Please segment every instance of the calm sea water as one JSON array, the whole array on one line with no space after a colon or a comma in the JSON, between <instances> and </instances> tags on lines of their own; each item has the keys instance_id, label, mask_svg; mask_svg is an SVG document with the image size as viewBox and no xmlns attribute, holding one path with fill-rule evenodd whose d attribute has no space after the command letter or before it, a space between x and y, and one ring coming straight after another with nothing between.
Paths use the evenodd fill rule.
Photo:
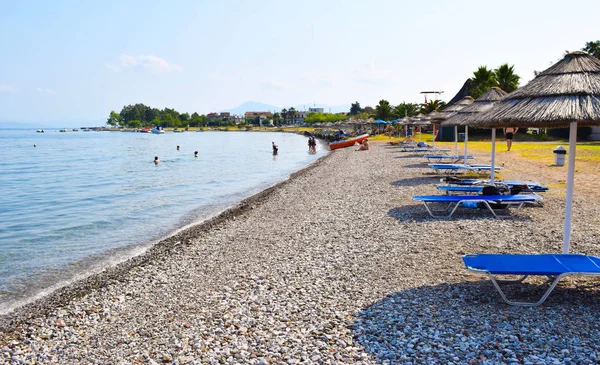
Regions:
<instances>
[{"instance_id":1,"label":"calm sea water","mask_svg":"<svg viewBox=\"0 0 600 365\"><path fill-rule=\"evenodd\" d=\"M194 224L212 216L238 201L288 177L290 173L299 170L323 155L325 151L320 145L316 154L308 154L307 138L295 134L283 133L206 132L167 133L162 135L115 132L74 132L60 133L50 129L43 134L30 130L0 130L0 313L5 313L17 305L29 301L73 280L142 252L153 243L187 225ZM279 155L273 156L271 152L271 141L279 144ZM156 155L162 161L157 166L152 162ZM194 158L196 149L200 157Z\"/></svg>"}]
</instances>

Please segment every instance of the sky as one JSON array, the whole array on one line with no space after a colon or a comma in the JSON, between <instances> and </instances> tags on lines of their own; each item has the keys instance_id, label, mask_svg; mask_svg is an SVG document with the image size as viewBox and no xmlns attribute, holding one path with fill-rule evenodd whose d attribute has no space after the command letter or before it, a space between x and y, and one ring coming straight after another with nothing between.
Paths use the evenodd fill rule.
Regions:
<instances>
[{"instance_id":1,"label":"sky","mask_svg":"<svg viewBox=\"0 0 600 365\"><path fill-rule=\"evenodd\" d=\"M586 42L600 39L597 16L600 12L600 0L580 0L575 7L555 0L535 1L401 1L317 0L294 1L277 0L163 1L36 1L0 0L0 121L103 125L111 110L120 111L123 105L141 103L159 108L169 107L184 112L203 114L233 108L247 101L255 101L282 107L306 104L342 105L358 101L363 106L375 106L381 98L395 105L402 102L423 102L423 90L440 90L442 100L450 100L480 65L495 68L504 63L512 65L524 84L533 78L535 70L540 71L561 59L565 51L580 50Z\"/></svg>"}]
</instances>

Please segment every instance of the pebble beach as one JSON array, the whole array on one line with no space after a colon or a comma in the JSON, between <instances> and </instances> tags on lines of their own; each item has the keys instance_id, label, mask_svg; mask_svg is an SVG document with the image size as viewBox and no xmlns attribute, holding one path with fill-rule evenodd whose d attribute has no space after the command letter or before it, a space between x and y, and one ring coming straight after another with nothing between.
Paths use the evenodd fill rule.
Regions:
<instances>
[{"instance_id":1,"label":"pebble beach","mask_svg":"<svg viewBox=\"0 0 600 365\"><path fill-rule=\"evenodd\" d=\"M422 157L383 143L371 143L371 150L358 152L353 148L338 149L285 181L246 200L217 217L164 240L143 255L71 285L0 318L0 364L512 364L600 364L599 280L588 277L565 278L541 307L526 308L506 306L487 278L467 271L460 256L472 253L560 253L563 233L564 187L546 192L542 206L525 206L514 219L495 219L487 212L459 211L451 220L431 219L420 202L411 201L413 195L438 194L435 188L441 177L432 174ZM576 184L573 217L572 252L600 256L600 202L596 196L579 193ZM543 178L544 168L524 162L506 165L508 177L532 180ZM544 281L529 278L525 285L515 286L508 293L517 297L540 297Z\"/></svg>"}]
</instances>

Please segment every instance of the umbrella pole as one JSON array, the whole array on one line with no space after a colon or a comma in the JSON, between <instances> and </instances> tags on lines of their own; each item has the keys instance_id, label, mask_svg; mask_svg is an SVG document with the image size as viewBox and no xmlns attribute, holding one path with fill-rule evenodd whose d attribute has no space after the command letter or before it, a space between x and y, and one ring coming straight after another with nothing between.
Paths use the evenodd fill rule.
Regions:
<instances>
[{"instance_id":1,"label":"umbrella pole","mask_svg":"<svg viewBox=\"0 0 600 365\"><path fill-rule=\"evenodd\" d=\"M465 126L465 133L464 150L464 165L467 165L467 161L468 145L468 126Z\"/></svg>"},{"instance_id":2,"label":"umbrella pole","mask_svg":"<svg viewBox=\"0 0 600 365\"><path fill-rule=\"evenodd\" d=\"M455 153L457 157L458 155L458 127L456 126L454 126L454 130L455 148Z\"/></svg>"},{"instance_id":3,"label":"umbrella pole","mask_svg":"<svg viewBox=\"0 0 600 365\"><path fill-rule=\"evenodd\" d=\"M490 176L491 184L494 184L495 174L495 157L496 137L496 128L492 128L492 139L491 160L491 169Z\"/></svg>"},{"instance_id":4,"label":"umbrella pole","mask_svg":"<svg viewBox=\"0 0 600 365\"><path fill-rule=\"evenodd\" d=\"M436 126L437 125L433 124L433 133L432 148L435 148L436 130Z\"/></svg>"},{"instance_id":5,"label":"umbrella pole","mask_svg":"<svg viewBox=\"0 0 600 365\"><path fill-rule=\"evenodd\" d=\"M571 231L572 206L574 181L575 163L577 133L577 124L576 122L570 123L568 167L566 202L566 208L564 226L563 246L562 253L567 255L569 252Z\"/></svg>"}]
</instances>

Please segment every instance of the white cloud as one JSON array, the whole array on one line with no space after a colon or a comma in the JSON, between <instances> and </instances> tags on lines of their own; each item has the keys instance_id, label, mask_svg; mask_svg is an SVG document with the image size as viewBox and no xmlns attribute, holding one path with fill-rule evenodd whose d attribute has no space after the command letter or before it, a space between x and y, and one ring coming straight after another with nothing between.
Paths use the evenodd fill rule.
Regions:
<instances>
[{"instance_id":1,"label":"white cloud","mask_svg":"<svg viewBox=\"0 0 600 365\"><path fill-rule=\"evenodd\" d=\"M260 82L260 84L261 88L265 90L272 90L276 91L285 89L286 85L282 83L276 81L270 80L264 80Z\"/></svg>"},{"instance_id":2,"label":"white cloud","mask_svg":"<svg viewBox=\"0 0 600 365\"><path fill-rule=\"evenodd\" d=\"M13 87L9 85L5 84L0 84L0 92L11 93L18 91Z\"/></svg>"},{"instance_id":3,"label":"white cloud","mask_svg":"<svg viewBox=\"0 0 600 365\"><path fill-rule=\"evenodd\" d=\"M155 73L181 71L182 67L176 64L169 63L164 59L160 57L151 55L132 56L128 55L121 55L116 63L108 63L104 65L111 70L117 72L123 70L140 68Z\"/></svg>"},{"instance_id":4,"label":"white cloud","mask_svg":"<svg viewBox=\"0 0 600 365\"><path fill-rule=\"evenodd\" d=\"M57 92L49 88L41 88L39 87L35 89L38 93L51 95L55 95L56 93Z\"/></svg>"}]
</instances>

